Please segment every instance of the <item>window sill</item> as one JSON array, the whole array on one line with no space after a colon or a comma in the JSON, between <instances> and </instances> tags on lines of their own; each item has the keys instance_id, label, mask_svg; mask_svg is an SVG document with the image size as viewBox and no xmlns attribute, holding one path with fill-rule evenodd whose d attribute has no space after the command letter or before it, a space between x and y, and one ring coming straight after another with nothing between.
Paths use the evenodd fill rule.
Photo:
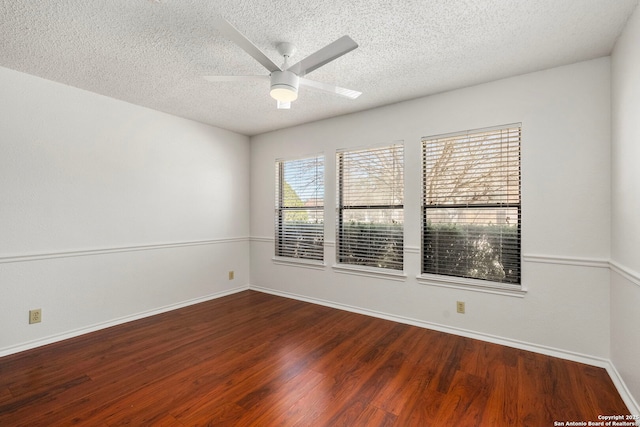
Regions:
<instances>
[{"instance_id":1,"label":"window sill","mask_svg":"<svg viewBox=\"0 0 640 427\"><path fill-rule=\"evenodd\" d=\"M406 281L407 276L403 271L399 271L379 268L371 267L354 266L346 264L336 264L331 267L338 273L355 275L369 277L380 278L397 281Z\"/></svg>"},{"instance_id":2,"label":"window sill","mask_svg":"<svg viewBox=\"0 0 640 427\"><path fill-rule=\"evenodd\" d=\"M422 274L415 277L419 284L444 287L458 289L509 296L522 298L526 295L527 291L524 287L516 285L510 285L474 279L428 274Z\"/></svg>"},{"instance_id":3,"label":"window sill","mask_svg":"<svg viewBox=\"0 0 640 427\"><path fill-rule=\"evenodd\" d=\"M305 259L297 258L273 257L272 260L274 264L292 266L312 269L323 270L327 265L322 261L309 260Z\"/></svg>"}]
</instances>

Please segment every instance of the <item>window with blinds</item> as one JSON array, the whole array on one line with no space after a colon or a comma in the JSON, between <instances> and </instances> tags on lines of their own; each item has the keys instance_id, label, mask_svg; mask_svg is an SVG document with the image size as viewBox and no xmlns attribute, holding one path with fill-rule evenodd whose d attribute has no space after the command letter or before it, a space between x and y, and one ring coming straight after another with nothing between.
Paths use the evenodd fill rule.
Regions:
<instances>
[{"instance_id":1,"label":"window with blinds","mask_svg":"<svg viewBox=\"0 0 640 427\"><path fill-rule=\"evenodd\" d=\"M516 124L497 128L483 129L422 139L423 166L422 243L422 272L433 274L479 279L507 284L521 284L521 211L520 156L521 126Z\"/></svg>"},{"instance_id":2,"label":"window with blinds","mask_svg":"<svg viewBox=\"0 0 640 427\"><path fill-rule=\"evenodd\" d=\"M275 216L275 256L322 261L324 248L324 157L320 155L315 157L292 160L277 160L275 167L276 187Z\"/></svg>"},{"instance_id":3,"label":"window with blinds","mask_svg":"<svg viewBox=\"0 0 640 427\"><path fill-rule=\"evenodd\" d=\"M337 152L337 263L399 270L403 270L403 226L404 170L403 145L396 144L384 147Z\"/></svg>"}]
</instances>

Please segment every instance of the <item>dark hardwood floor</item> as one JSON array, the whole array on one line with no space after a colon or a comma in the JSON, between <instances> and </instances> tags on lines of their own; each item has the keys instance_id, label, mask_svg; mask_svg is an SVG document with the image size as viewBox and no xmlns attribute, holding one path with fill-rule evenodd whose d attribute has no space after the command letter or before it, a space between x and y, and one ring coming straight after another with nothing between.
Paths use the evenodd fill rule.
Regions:
<instances>
[{"instance_id":1,"label":"dark hardwood floor","mask_svg":"<svg viewBox=\"0 0 640 427\"><path fill-rule=\"evenodd\" d=\"M553 426L555 421L598 421L598 415L629 414L605 370L547 356L252 291L244 292L100 331L0 359L0 426L64 426L68 425L267 426Z\"/></svg>"}]
</instances>

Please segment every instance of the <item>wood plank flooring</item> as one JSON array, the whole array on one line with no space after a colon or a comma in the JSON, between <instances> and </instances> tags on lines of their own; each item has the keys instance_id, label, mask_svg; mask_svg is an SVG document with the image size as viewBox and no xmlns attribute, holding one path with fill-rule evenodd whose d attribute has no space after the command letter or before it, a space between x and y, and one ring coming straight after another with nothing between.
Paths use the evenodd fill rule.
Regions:
<instances>
[{"instance_id":1,"label":"wood plank flooring","mask_svg":"<svg viewBox=\"0 0 640 427\"><path fill-rule=\"evenodd\" d=\"M0 359L0 426L118 426L122 425L191 426L523 426L553 426L555 421L598 421L598 415L616 415L629 413L604 369L546 356L253 291L244 292L92 333Z\"/></svg>"}]
</instances>

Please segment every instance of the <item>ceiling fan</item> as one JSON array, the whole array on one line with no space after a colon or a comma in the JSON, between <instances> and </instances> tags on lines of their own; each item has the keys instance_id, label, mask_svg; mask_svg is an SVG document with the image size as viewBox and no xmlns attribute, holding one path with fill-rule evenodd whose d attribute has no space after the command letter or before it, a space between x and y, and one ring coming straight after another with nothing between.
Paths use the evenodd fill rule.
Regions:
<instances>
[{"instance_id":1,"label":"ceiling fan","mask_svg":"<svg viewBox=\"0 0 640 427\"><path fill-rule=\"evenodd\" d=\"M270 75L236 76L203 76L207 80L216 82L225 81L242 81L260 79L270 79L270 94L277 102L277 109L290 109L292 101L296 100L298 96L298 87L302 85L313 89L333 93L351 99L355 99L360 96L361 92L307 79L303 76L357 48L358 44L346 35L324 47L293 65L288 66L288 60L295 52L295 46L290 43L279 43L276 47L278 51L284 58L283 66L279 66L270 59L257 47L231 24L221 17L215 17L214 24L222 34L235 43L261 64L269 71Z\"/></svg>"}]
</instances>

